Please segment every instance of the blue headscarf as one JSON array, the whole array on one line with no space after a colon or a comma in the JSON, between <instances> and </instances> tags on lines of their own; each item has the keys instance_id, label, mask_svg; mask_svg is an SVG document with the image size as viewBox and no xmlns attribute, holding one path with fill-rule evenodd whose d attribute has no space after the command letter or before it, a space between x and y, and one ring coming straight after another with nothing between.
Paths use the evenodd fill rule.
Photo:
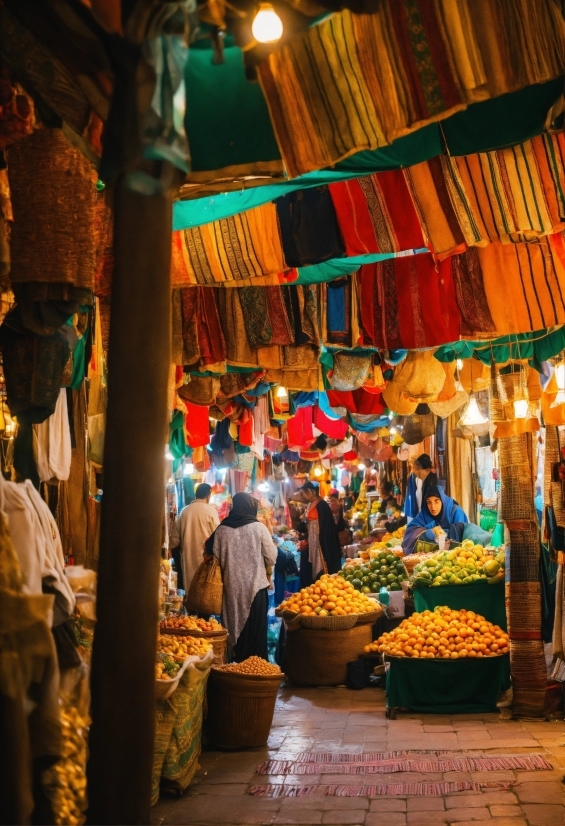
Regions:
<instances>
[{"instance_id":1,"label":"blue headscarf","mask_svg":"<svg viewBox=\"0 0 565 826\"><path fill-rule=\"evenodd\" d=\"M469 522L466 514L460 506L440 488L432 485L425 493L426 499L423 500L420 512L411 522L406 531L402 545L405 555L412 553L417 540L428 531L438 526L442 528L450 540L461 541L464 525ZM439 514L434 517L428 509L427 500L431 495L441 499L442 508Z\"/></svg>"}]
</instances>

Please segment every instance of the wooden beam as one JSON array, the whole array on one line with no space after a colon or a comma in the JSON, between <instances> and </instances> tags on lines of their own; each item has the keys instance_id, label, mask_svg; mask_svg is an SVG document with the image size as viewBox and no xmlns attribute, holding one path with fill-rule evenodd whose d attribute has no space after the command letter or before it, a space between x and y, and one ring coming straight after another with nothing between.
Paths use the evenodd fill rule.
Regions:
<instances>
[{"instance_id":1,"label":"wooden beam","mask_svg":"<svg viewBox=\"0 0 565 826\"><path fill-rule=\"evenodd\" d=\"M171 202L165 195L142 195L128 190L122 177L115 190L115 270L113 275L108 373L108 398L96 624L92 666L92 722L88 771L89 824L150 824L150 799L155 717L154 672L158 615L158 587L164 501L165 448L167 421L167 388L170 353L170 260L172 219Z\"/></svg>"}]
</instances>

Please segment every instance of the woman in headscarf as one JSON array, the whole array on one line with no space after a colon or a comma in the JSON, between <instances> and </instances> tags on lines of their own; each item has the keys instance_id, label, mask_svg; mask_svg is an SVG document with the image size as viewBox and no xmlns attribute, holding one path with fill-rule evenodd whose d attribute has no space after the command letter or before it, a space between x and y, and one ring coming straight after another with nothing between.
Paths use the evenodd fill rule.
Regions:
<instances>
[{"instance_id":1,"label":"woman in headscarf","mask_svg":"<svg viewBox=\"0 0 565 826\"><path fill-rule=\"evenodd\" d=\"M277 558L277 549L268 530L257 518L258 501L246 493L237 493L233 498L233 505L229 515L225 518L207 541L205 547L206 553L215 555L220 563L223 581L223 595L222 618L228 630L234 661L240 662L253 655L268 659L267 627L269 577Z\"/></svg>"},{"instance_id":2,"label":"woman in headscarf","mask_svg":"<svg viewBox=\"0 0 565 826\"><path fill-rule=\"evenodd\" d=\"M409 476L404 511L409 524L421 511L423 501L425 501L429 488L438 484L438 479L432 464L432 460L428 454L421 454L413 463L412 472Z\"/></svg>"},{"instance_id":3,"label":"woman in headscarf","mask_svg":"<svg viewBox=\"0 0 565 826\"><path fill-rule=\"evenodd\" d=\"M460 542L462 538L464 527L469 521L465 513L460 506L439 487L433 485L428 488L420 513L408 526L402 543L402 547L405 555L413 553L417 541L437 542L440 533L445 533L449 540Z\"/></svg>"}]
</instances>

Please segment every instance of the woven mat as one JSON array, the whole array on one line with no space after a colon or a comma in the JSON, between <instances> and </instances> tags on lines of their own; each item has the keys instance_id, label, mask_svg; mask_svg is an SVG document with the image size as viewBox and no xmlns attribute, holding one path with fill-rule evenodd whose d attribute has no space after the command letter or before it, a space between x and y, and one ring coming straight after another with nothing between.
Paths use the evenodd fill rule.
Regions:
<instances>
[{"instance_id":1,"label":"woven mat","mask_svg":"<svg viewBox=\"0 0 565 826\"><path fill-rule=\"evenodd\" d=\"M428 752L417 756L417 752L384 752L367 754L317 754L301 755L295 760L269 760L259 766L256 773L261 775L356 774L411 772L433 773L455 771L497 771L512 770L533 771L554 770L552 765L542 754L498 755L462 756L449 752Z\"/></svg>"},{"instance_id":2,"label":"woven mat","mask_svg":"<svg viewBox=\"0 0 565 826\"><path fill-rule=\"evenodd\" d=\"M487 789L507 790L513 787L513 781L498 781L481 783L477 782L461 781L453 782L372 785L355 786L351 785L306 785L302 786L294 785L273 784L255 785L249 789L248 794L255 796L274 798L310 796L319 793L326 796L359 797L406 796L410 795L425 796L440 796L462 791L480 791Z\"/></svg>"}]
</instances>

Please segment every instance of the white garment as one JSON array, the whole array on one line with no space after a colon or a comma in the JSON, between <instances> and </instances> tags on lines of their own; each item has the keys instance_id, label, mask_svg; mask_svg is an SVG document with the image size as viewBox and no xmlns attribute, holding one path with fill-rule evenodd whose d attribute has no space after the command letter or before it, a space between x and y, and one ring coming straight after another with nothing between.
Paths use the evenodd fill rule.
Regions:
<instances>
[{"instance_id":1,"label":"white garment","mask_svg":"<svg viewBox=\"0 0 565 826\"><path fill-rule=\"evenodd\" d=\"M54 478L63 481L69 479L72 452L70 431L68 415L66 390L62 387L58 397L54 413L46 420L40 424L34 426L37 448L37 465L40 480L46 482Z\"/></svg>"},{"instance_id":2,"label":"white garment","mask_svg":"<svg viewBox=\"0 0 565 826\"><path fill-rule=\"evenodd\" d=\"M19 560L23 576L23 592L28 594L55 593L55 599L52 623L57 625L69 618L74 611L75 597L64 573L64 560L58 528L47 506L29 480L21 484L6 481L0 473L0 509L6 517L13 545Z\"/></svg>"},{"instance_id":3,"label":"white garment","mask_svg":"<svg viewBox=\"0 0 565 826\"><path fill-rule=\"evenodd\" d=\"M267 395L260 397L252 412L253 422L253 443L251 447L252 452L263 462L264 456L264 435L269 428L269 421Z\"/></svg>"},{"instance_id":4,"label":"white garment","mask_svg":"<svg viewBox=\"0 0 565 826\"><path fill-rule=\"evenodd\" d=\"M202 500L197 499L189 505L185 507L175 521L170 540L170 548L181 547L181 559L184 587L187 592L197 569L203 560L204 544L219 524L218 512L215 507Z\"/></svg>"},{"instance_id":5,"label":"white garment","mask_svg":"<svg viewBox=\"0 0 565 826\"><path fill-rule=\"evenodd\" d=\"M418 506L419 512L422 508L423 486L423 480L416 476L416 499Z\"/></svg>"},{"instance_id":6,"label":"white garment","mask_svg":"<svg viewBox=\"0 0 565 826\"><path fill-rule=\"evenodd\" d=\"M270 587L265 568L275 565L277 557L277 549L267 528L261 522L253 522L241 527L235 528L220 525L215 534L213 552L220 562L223 581L223 597L222 618L228 629L231 644L235 645L246 623L255 596L261 589Z\"/></svg>"}]
</instances>

